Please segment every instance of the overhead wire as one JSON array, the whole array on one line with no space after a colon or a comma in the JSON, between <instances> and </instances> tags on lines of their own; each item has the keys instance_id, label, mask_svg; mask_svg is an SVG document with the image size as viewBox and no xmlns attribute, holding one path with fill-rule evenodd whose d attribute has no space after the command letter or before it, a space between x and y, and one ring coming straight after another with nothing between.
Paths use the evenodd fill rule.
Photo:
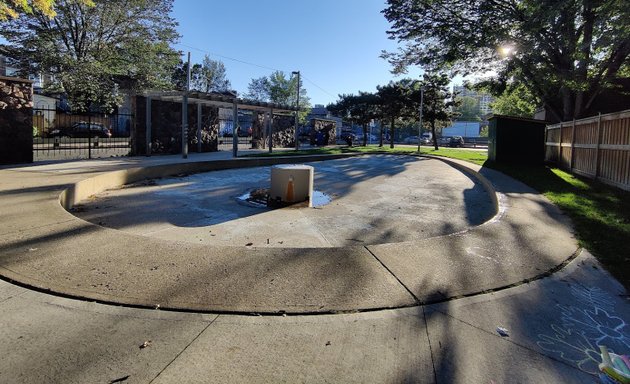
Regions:
<instances>
[{"instance_id":1,"label":"overhead wire","mask_svg":"<svg viewBox=\"0 0 630 384\"><path fill-rule=\"evenodd\" d=\"M276 68L269 67L264 65L258 64L235 58L212 52L195 47L182 43L180 43L181 46L207 54L213 56L219 57L224 59L229 60L256 67L273 71L286 72ZM313 81L302 74L302 76L304 79L324 93L332 97L337 97L321 87Z\"/></svg>"},{"instance_id":2,"label":"overhead wire","mask_svg":"<svg viewBox=\"0 0 630 384\"><path fill-rule=\"evenodd\" d=\"M214 56L220 57L229 60L237 62L244 64L253 66L274 71L283 71L276 68L274 68L262 65L257 64L242 60L219 54L194 47L181 43L180 44L180 45L194 50Z\"/></svg>"},{"instance_id":3,"label":"overhead wire","mask_svg":"<svg viewBox=\"0 0 630 384\"><path fill-rule=\"evenodd\" d=\"M328 95L332 97L337 97L337 96L332 94L321 87L305 76L302 76L303 78L320 90Z\"/></svg>"}]
</instances>

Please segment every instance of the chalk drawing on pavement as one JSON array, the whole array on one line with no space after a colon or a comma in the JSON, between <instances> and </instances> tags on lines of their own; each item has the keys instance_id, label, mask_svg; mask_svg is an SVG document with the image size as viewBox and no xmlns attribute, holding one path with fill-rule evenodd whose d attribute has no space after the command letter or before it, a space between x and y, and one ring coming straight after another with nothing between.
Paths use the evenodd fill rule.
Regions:
<instances>
[{"instance_id":1,"label":"chalk drawing on pavement","mask_svg":"<svg viewBox=\"0 0 630 384\"><path fill-rule=\"evenodd\" d=\"M573 306L557 305L560 311L560 324L551 324L552 335L539 334L537 345L544 350L554 354L585 372L595 375L599 373L598 365L601 361L599 345L605 345L611 351L621 354L628 353L630 349L630 329L622 318L616 315L613 298L599 288L592 288L572 287L572 293L579 305Z\"/></svg>"}]
</instances>

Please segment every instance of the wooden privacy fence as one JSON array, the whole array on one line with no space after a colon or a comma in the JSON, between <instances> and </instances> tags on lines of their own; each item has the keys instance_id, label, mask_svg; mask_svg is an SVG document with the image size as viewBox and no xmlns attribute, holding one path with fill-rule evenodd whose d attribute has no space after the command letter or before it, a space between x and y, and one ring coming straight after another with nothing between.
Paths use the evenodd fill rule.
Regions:
<instances>
[{"instance_id":1,"label":"wooden privacy fence","mask_svg":"<svg viewBox=\"0 0 630 384\"><path fill-rule=\"evenodd\" d=\"M545 161L556 163L560 167L580 175L598 180L630 191L630 110L624 111L556 124L547 126L545 133Z\"/></svg>"}]
</instances>

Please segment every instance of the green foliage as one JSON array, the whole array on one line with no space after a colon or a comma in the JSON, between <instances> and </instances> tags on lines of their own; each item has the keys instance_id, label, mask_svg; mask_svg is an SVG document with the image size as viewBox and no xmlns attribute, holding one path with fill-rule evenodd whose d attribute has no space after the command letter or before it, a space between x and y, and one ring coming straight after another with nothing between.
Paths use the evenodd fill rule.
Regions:
<instances>
[{"instance_id":1,"label":"green foliage","mask_svg":"<svg viewBox=\"0 0 630 384\"><path fill-rule=\"evenodd\" d=\"M197 91L209 93L210 92L223 92L230 91L231 86L231 82L227 79L227 75L225 66L221 61L213 60L207 55L205 55L202 64L192 64L190 72L190 89ZM180 59L178 64L174 68L171 75L171 83L174 88L178 90L185 90L187 77L188 63Z\"/></svg>"},{"instance_id":2,"label":"green foliage","mask_svg":"<svg viewBox=\"0 0 630 384\"><path fill-rule=\"evenodd\" d=\"M251 80L248 86L248 91L244 97L249 100L266 102L270 101L270 90L269 92L271 86L267 77L263 76L264 77L256 78Z\"/></svg>"},{"instance_id":3,"label":"green foliage","mask_svg":"<svg viewBox=\"0 0 630 384\"><path fill-rule=\"evenodd\" d=\"M199 75L193 84L193 88L205 92L222 92L229 91L231 87L231 84L227 77L225 65L221 61L213 60L207 55L205 56L199 70Z\"/></svg>"},{"instance_id":4,"label":"green foliage","mask_svg":"<svg viewBox=\"0 0 630 384\"><path fill-rule=\"evenodd\" d=\"M283 71L274 71L272 74L251 80L248 86L248 91L244 96L245 99L255 101L270 102L288 106L295 106L297 97L297 76L288 77ZM300 124L304 124L307 116L311 108L310 99L307 95L307 91L303 86L303 82L300 78L299 105L300 110L299 117Z\"/></svg>"},{"instance_id":5,"label":"green foliage","mask_svg":"<svg viewBox=\"0 0 630 384\"><path fill-rule=\"evenodd\" d=\"M536 110L536 102L534 96L531 94L526 86L522 84L517 84L519 85L507 87L502 94L495 98L495 101L490 105L496 114L532 118Z\"/></svg>"},{"instance_id":6,"label":"green foliage","mask_svg":"<svg viewBox=\"0 0 630 384\"><path fill-rule=\"evenodd\" d=\"M343 118L347 118L354 122L361 125L363 129L363 146L367 145L367 132L368 124L379 115L379 99L377 95L372 93L359 91L359 95L347 94L339 95L339 100L335 103L327 106L328 110L335 115Z\"/></svg>"},{"instance_id":7,"label":"green foliage","mask_svg":"<svg viewBox=\"0 0 630 384\"><path fill-rule=\"evenodd\" d=\"M446 126L450 123L455 116L453 111L453 107L458 107L459 101L453 99L448 87L450 80L446 74L442 73L427 73L423 74L423 79L419 86L424 87L423 108L423 123L426 123L430 127L433 137L434 145L434 149L438 151L437 134L436 130Z\"/></svg>"},{"instance_id":8,"label":"green foliage","mask_svg":"<svg viewBox=\"0 0 630 384\"><path fill-rule=\"evenodd\" d=\"M377 94L380 107L378 113L379 117L384 120L389 121L390 127L390 148L394 148L395 127L397 122L417 116L420 103L420 94L421 82L408 79L403 79L396 82L392 82L383 86L377 86ZM383 144L383 129L381 129L380 146Z\"/></svg>"},{"instance_id":9,"label":"green foliage","mask_svg":"<svg viewBox=\"0 0 630 384\"><path fill-rule=\"evenodd\" d=\"M395 72L404 72L409 65L418 65L430 70L446 69L456 73L464 74L496 72L495 81L504 85L510 82L526 84L534 95L560 120L569 120L585 113L604 88L611 86L612 82L628 69L628 57L630 53L630 8L623 0L585 1L564 1L540 0L508 1L484 0L467 1L459 0L388 0L388 6L383 12L391 26L388 35L406 45L399 51L382 54L393 64Z\"/></svg>"},{"instance_id":10,"label":"green foliage","mask_svg":"<svg viewBox=\"0 0 630 384\"><path fill-rule=\"evenodd\" d=\"M47 17L52 18L56 16L55 8L55 0L0 0L0 22L18 18L22 14L31 14L35 11L39 12ZM81 3L92 7L94 4L92 0L80 0Z\"/></svg>"},{"instance_id":11,"label":"green foliage","mask_svg":"<svg viewBox=\"0 0 630 384\"><path fill-rule=\"evenodd\" d=\"M3 23L0 35L9 42L3 46L8 55L14 59L23 76L40 72L52 75L55 83L49 85L67 93L74 110L85 110L96 106L112 110L120 99L120 89L161 89L169 86L172 69L177 63L179 55L170 46L178 37L176 30L177 23L169 15L172 8L172 0L119 0L97 1L90 7L86 1L63 0L55 2L56 17L52 19L45 13L34 8L32 14L26 14L19 18Z\"/></svg>"},{"instance_id":12,"label":"green foliage","mask_svg":"<svg viewBox=\"0 0 630 384\"><path fill-rule=\"evenodd\" d=\"M177 65L173 69L171 76L171 83L173 88L179 91L186 91L187 81L188 63L180 59ZM190 77L191 89L195 89L193 84L197 82L200 75L201 68L201 64L192 64L190 71Z\"/></svg>"},{"instance_id":13,"label":"green foliage","mask_svg":"<svg viewBox=\"0 0 630 384\"><path fill-rule=\"evenodd\" d=\"M475 98L467 96L465 97L456 97L460 102L460 106L454 110L458 116L457 117L458 120L467 121L481 121L481 112L479 106L479 101Z\"/></svg>"}]
</instances>

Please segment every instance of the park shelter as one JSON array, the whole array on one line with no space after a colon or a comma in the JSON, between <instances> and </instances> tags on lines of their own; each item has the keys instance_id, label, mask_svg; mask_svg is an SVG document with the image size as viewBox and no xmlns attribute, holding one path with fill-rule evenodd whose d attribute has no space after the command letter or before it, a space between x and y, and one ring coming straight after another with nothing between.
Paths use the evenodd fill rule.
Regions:
<instances>
[{"instance_id":1,"label":"park shelter","mask_svg":"<svg viewBox=\"0 0 630 384\"><path fill-rule=\"evenodd\" d=\"M294 107L273 103L243 100L231 94L175 91L143 92L136 97L135 106L136 113L134 153L147 155L163 152L180 153L185 157L190 149L200 152L217 150L219 109L231 109L234 122L238 121L238 111L249 111L263 118L252 139L255 144L268 144L270 149L280 141L279 137L293 139L295 135L294 123L288 124L296 110ZM237 141L233 140L233 156L237 156L238 146ZM277 120L284 117L285 124L278 128ZM237 139L237 130L232 130L233 137Z\"/></svg>"}]
</instances>

